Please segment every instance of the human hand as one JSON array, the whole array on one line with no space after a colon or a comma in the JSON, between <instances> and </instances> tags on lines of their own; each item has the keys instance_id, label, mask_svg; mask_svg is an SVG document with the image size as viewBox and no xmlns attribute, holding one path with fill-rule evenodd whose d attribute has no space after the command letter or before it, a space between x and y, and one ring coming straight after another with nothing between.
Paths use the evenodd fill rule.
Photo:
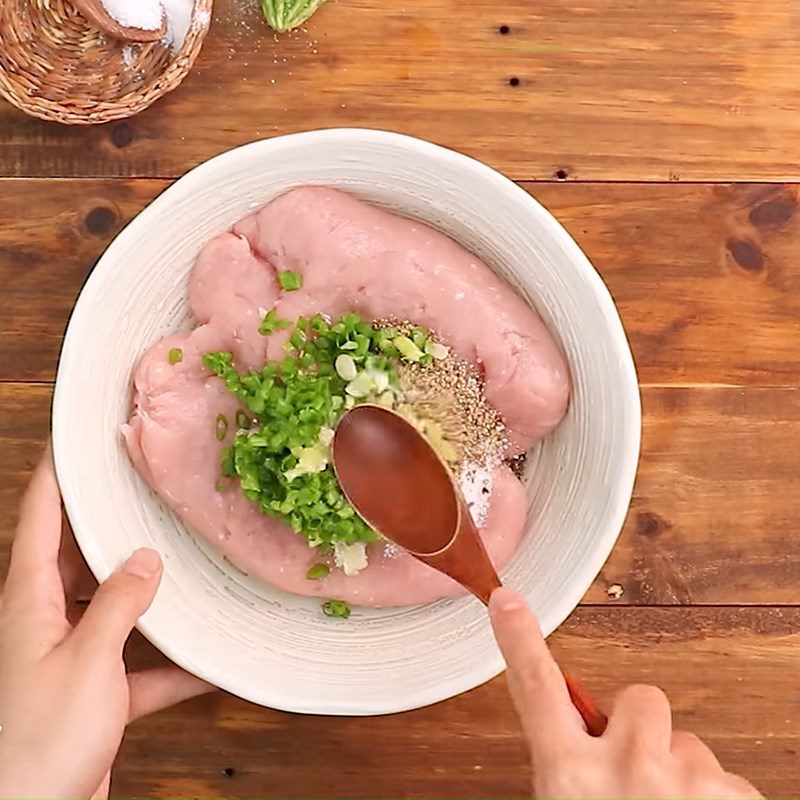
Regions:
<instances>
[{"instance_id":1,"label":"human hand","mask_svg":"<svg viewBox=\"0 0 800 800\"><path fill-rule=\"evenodd\" d=\"M67 616L79 573L63 563L61 500L48 447L22 502L0 616L0 798L75 798L107 795L111 768L128 722L214 688L174 666L127 674L122 655L123 647L138 618L147 610L155 594L163 571L160 556L153 550L139 549L99 588L79 622L73 627Z\"/></svg>"},{"instance_id":2,"label":"human hand","mask_svg":"<svg viewBox=\"0 0 800 800\"><path fill-rule=\"evenodd\" d=\"M526 736L534 771L534 795L538 798L715 798L721 800L763 797L744 779L725 771L709 748L690 732L673 731L670 704L662 691L652 686L629 686L619 694L605 733L596 738L587 734L581 718L571 702L562 673L547 648L535 617L521 597L508 589L495 590L490 601L490 614L496 638L506 660L509 688Z\"/></svg>"}]
</instances>

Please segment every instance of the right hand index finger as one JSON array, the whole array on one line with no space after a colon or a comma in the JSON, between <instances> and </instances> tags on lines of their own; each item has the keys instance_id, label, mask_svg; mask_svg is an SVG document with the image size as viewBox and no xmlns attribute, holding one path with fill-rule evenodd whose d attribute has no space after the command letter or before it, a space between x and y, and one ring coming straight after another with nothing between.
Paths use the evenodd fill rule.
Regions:
<instances>
[{"instance_id":1,"label":"right hand index finger","mask_svg":"<svg viewBox=\"0 0 800 800\"><path fill-rule=\"evenodd\" d=\"M496 638L508 668L507 676L510 692L529 742L534 762L540 757L545 758L556 750L563 750L586 734L580 716L571 702L565 681L544 640L535 617L522 597L506 588L499 588L493 593L490 600L489 611Z\"/></svg>"}]
</instances>

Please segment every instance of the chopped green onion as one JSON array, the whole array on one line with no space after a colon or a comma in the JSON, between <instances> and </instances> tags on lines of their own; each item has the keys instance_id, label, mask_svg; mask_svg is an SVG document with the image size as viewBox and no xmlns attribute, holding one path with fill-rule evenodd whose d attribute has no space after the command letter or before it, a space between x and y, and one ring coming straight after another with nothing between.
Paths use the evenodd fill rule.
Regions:
<instances>
[{"instance_id":1,"label":"chopped green onion","mask_svg":"<svg viewBox=\"0 0 800 800\"><path fill-rule=\"evenodd\" d=\"M230 488L231 484L230 480L226 477L222 477L216 481L215 486L215 490L218 492L225 492Z\"/></svg>"},{"instance_id":2,"label":"chopped green onion","mask_svg":"<svg viewBox=\"0 0 800 800\"><path fill-rule=\"evenodd\" d=\"M317 315L311 319L311 328L314 333L319 334L325 334L329 332L330 328L329 324L322 315Z\"/></svg>"},{"instance_id":3,"label":"chopped green onion","mask_svg":"<svg viewBox=\"0 0 800 800\"><path fill-rule=\"evenodd\" d=\"M442 344L433 341L429 339L426 343L424 349L425 353L437 360L443 360L447 358L450 352L449 348Z\"/></svg>"},{"instance_id":4,"label":"chopped green onion","mask_svg":"<svg viewBox=\"0 0 800 800\"><path fill-rule=\"evenodd\" d=\"M321 563L316 563L309 568L307 572L307 580L320 580L328 576L330 572L330 568L327 564Z\"/></svg>"},{"instance_id":5,"label":"chopped green onion","mask_svg":"<svg viewBox=\"0 0 800 800\"><path fill-rule=\"evenodd\" d=\"M354 359L350 356L346 354L341 354L336 358L334 366L337 374L345 381L351 381L357 377L357 368Z\"/></svg>"},{"instance_id":6,"label":"chopped green onion","mask_svg":"<svg viewBox=\"0 0 800 800\"><path fill-rule=\"evenodd\" d=\"M277 330L283 330L291 326L291 321L284 319L278 317L274 309L267 312L263 320L258 329L260 334L265 335L269 335L273 333Z\"/></svg>"},{"instance_id":7,"label":"chopped green onion","mask_svg":"<svg viewBox=\"0 0 800 800\"><path fill-rule=\"evenodd\" d=\"M237 429L245 429L250 427L252 423L251 419L242 409L238 409L236 413L235 420Z\"/></svg>"},{"instance_id":8,"label":"chopped green onion","mask_svg":"<svg viewBox=\"0 0 800 800\"><path fill-rule=\"evenodd\" d=\"M221 457L221 470L223 475L227 477L233 477L236 473L233 450L232 448L227 448L223 450Z\"/></svg>"},{"instance_id":9,"label":"chopped green onion","mask_svg":"<svg viewBox=\"0 0 800 800\"><path fill-rule=\"evenodd\" d=\"M421 360L424 354L420 347L407 336L398 336L394 338L393 343L403 358L412 362L416 362Z\"/></svg>"},{"instance_id":10,"label":"chopped green onion","mask_svg":"<svg viewBox=\"0 0 800 800\"><path fill-rule=\"evenodd\" d=\"M302 348L307 339L307 337L303 330L298 326L295 330L290 338L290 342L293 347L298 350Z\"/></svg>"},{"instance_id":11,"label":"chopped green onion","mask_svg":"<svg viewBox=\"0 0 800 800\"><path fill-rule=\"evenodd\" d=\"M295 324L279 319L274 309L266 314L260 328L263 334L293 326L291 339L287 343L293 352L281 360L267 363L260 371L237 372L230 353L209 353L202 359L206 368L215 373L243 406L236 415L236 431L228 430L226 421L218 424L223 439L233 432L231 443L221 453L221 474L226 477L237 477L244 496L255 503L262 513L279 518L319 550L320 558L333 552L333 545L375 542L379 537L356 513L343 494L329 460L333 429L346 409L367 398L381 398L387 405L395 403L390 387L398 385L393 363L397 348L384 352L380 345L388 336L352 313L332 322L322 315L297 319ZM343 374L335 366L340 356L346 357L338 364Z\"/></svg>"},{"instance_id":12,"label":"chopped green onion","mask_svg":"<svg viewBox=\"0 0 800 800\"><path fill-rule=\"evenodd\" d=\"M215 425L215 433L217 440L221 441L224 440L228 430L228 421L224 414L221 413L217 415Z\"/></svg>"},{"instance_id":13,"label":"chopped green onion","mask_svg":"<svg viewBox=\"0 0 800 800\"><path fill-rule=\"evenodd\" d=\"M285 377L295 375L298 369L298 364L295 358L288 356L280 363L280 369L281 375Z\"/></svg>"},{"instance_id":14,"label":"chopped green onion","mask_svg":"<svg viewBox=\"0 0 800 800\"><path fill-rule=\"evenodd\" d=\"M389 388L389 376L385 371L379 370L373 370L369 373L373 381L375 393L381 394Z\"/></svg>"},{"instance_id":15,"label":"chopped green onion","mask_svg":"<svg viewBox=\"0 0 800 800\"><path fill-rule=\"evenodd\" d=\"M389 357L399 355L399 351L393 341L394 340L381 339L378 345L381 351L385 356Z\"/></svg>"},{"instance_id":16,"label":"chopped green onion","mask_svg":"<svg viewBox=\"0 0 800 800\"><path fill-rule=\"evenodd\" d=\"M300 289L302 286L302 276L298 273L292 270L284 270L279 273L278 278L281 287L286 291L294 291Z\"/></svg>"},{"instance_id":17,"label":"chopped green onion","mask_svg":"<svg viewBox=\"0 0 800 800\"><path fill-rule=\"evenodd\" d=\"M342 618L346 619L351 615L351 610L346 602L337 600L330 600L323 604L322 609L325 616Z\"/></svg>"},{"instance_id":18,"label":"chopped green onion","mask_svg":"<svg viewBox=\"0 0 800 800\"><path fill-rule=\"evenodd\" d=\"M428 338L428 332L424 328L416 327L411 331L411 339L417 347L424 351Z\"/></svg>"},{"instance_id":19,"label":"chopped green onion","mask_svg":"<svg viewBox=\"0 0 800 800\"><path fill-rule=\"evenodd\" d=\"M354 330L361 321L361 319L359 315L355 313L350 313L342 317L341 322L346 328L350 330Z\"/></svg>"},{"instance_id":20,"label":"chopped green onion","mask_svg":"<svg viewBox=\"0 0 800 800\"><path fill-rule=\"evenodd\" d=\"M231 371L232 358L232 354L228 352L217 352L205 354L202 359L203 366L221 377L231 375L236 375L236 373Z\"/></svg>"},{"instance_id":21,"label":"chopped green onion","mask_svg":"<svg viewBox=\"0 0 800 800\"><path fill-rule=\"evenodd\" d=\"M376 387L372 376L364 371L356 375L354 379L349 382L346 388L346 393L355 398L363 398L368 396Z\"/></svg>"},{"instance_id":22,"label":"chopped green onion","mask_svg":"<svg viewBox=\"0 0 800 800\"><path fill-rule=\"evenodd\" d=\"M182 361L183 357L183 353L182 349L178 348L173 348L169 350L168 359L169 363L173 365Z\"/></svg>"}]
</instances>

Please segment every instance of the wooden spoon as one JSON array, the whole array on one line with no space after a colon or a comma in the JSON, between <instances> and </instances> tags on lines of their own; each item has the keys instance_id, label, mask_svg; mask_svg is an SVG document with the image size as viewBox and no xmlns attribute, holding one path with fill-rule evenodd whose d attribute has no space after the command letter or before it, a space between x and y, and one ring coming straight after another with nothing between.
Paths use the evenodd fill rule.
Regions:
<instances>
[{"instance_id":1,"label":"wooden spoon","mask_svg":"<svg viewBox=\"0 0 800 800\"><path fill-rule=\"evenodd\" d=\"M149 30L124 26L111 17L100 0L72 0L73 5L89 22L101 31L111 37L126 42L143 43L161 40L165 36L167 23L166 14L162 12L162 21L159 29Z\"/></svg>"},{"instance_id":2,"label":"wooden spoon","mask_svg":"<svg viewBox=\"0 0 800 800\"><path fill-rule=\"evenodd\" d=\"M382 406L363 404L345 413L337 426L332 445L332 460L342 492L361 517L382 536L408 551L416 558L451 577L487 604L492 593L501 583L451 472L424 436L402 416ZM598 736L605 730L607 719L575 678L563 673L573 703L581 715L591 735Z\"/></svg>"}]
</instances>

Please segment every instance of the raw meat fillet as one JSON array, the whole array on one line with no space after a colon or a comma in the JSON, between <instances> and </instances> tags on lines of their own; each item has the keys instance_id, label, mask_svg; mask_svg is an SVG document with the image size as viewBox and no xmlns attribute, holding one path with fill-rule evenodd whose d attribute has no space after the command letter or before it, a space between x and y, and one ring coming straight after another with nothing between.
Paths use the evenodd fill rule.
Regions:
<instances>
[{"instance_id":1,"label":"raw meat fillet","mask_svg":"<svg viewBox=\"0 0 800 800\"><path fill-rule=\"evenodd\" d=\"M310 187L290 191L212 241L201 251L190 280L189 301L199 328L165 338L147 352L137 367L134 382L134 411L124 434L131 457L140 474L191 527L208 539L244 571L285 590L304 595L342 599L361 606L416 605L461 592L454 582L398 550L377 543L368 546L369 567L351 578L336 570L320 582L307 580L306 572L319 558L302 537L277 520L263 514L234 487L224 492L215 491L221 449L231 443L232 429L221 443L213 434L218 413L233 420L238 402L200 363L204 352L231 349L240 368L260 368L266 359L281 360L288 332L262 337L256 330L265 312L274 307L279 317L291 319L323 313L334 319L354 310L366 319L403 318L430 328L459 355L483 371L487 400L503 415L511 441L508 456L523 452L557 425L566 410L570 388L567 366L554 341L534 311L474 255L431 227L389 214L337 191ZM498 569L509 561L523 533L526 508L525 489L506 466L496 468L487 519L480 533ZM301 290L283 293L276 279L277 270L293 269L304 277ZM169 365L168 351L175 346L184 350L181 363Z\"/></svg>"}]
</instances>

